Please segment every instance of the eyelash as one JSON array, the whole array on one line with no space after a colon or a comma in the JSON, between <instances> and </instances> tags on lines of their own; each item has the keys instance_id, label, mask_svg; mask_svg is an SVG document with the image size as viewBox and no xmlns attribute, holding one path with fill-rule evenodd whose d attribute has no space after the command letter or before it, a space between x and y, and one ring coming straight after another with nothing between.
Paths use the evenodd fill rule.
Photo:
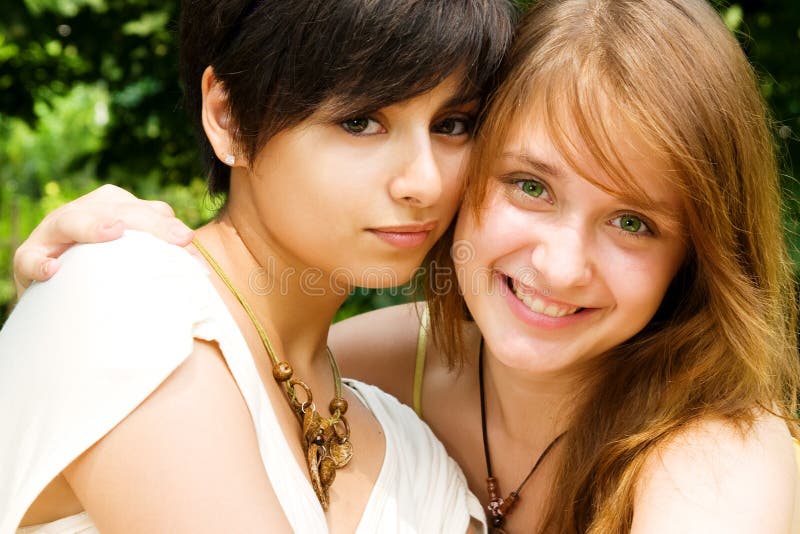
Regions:
<instances>
[{"instance_id":1,"label":"eyelash","mask_svg":"<svg viewBox=\"0 0 800 534\"><path fill-rule=\"evenodd\" d=\"M452 137L467 135L471 136L474 126L474 118L469 115L458 115L454 116L448 116L434 123L430 129L435 133L440 133L443 135L454 136ZM463 131L459 133L445 133L436 131L436 128L449 121L460 122L463 126Z\"/></svg>"},{"instance_id":2,"label":"eyelash","mask_svg":"<svg viewBox=\"0 0 800 534\"><path fill-rule=\"evenodd\" d=\"M657 234L655 227L650 220L640 215L633 212L623 212L608 221L609 225L613 226L618 232L626 237L631 237L637 239L656 236ZM534 200L542 200L552 204L552 196L546 183L542 180L529 178L523 179L512 175L505 178L506 183L513 186L515 196L527 202ZM635 232L627 231L617 225L613 224L613 222L624 217L632 217L638 219L647 231L641 232ZM533 196L528 194L523 191L523 186L527 183L534 183L542 186L543 192L538 196ZM547 198L542 198L545 194Z\"/></svg>"},{"instance_id":3,"label":"eyelash","mask_svg":"<svg viewBox=\"0 0 800 534\"><path fill-rule=\"evenodd\" d=\"M526 178L522 179L518 176L511 175L505 178L506 183L512 186L514 195L521 199L522 201L529 202L535 200L542 200L551 204L552 204L551 193L546 183L541 180L530 178ZM523 190L524 184L530 184L528 183L540 184L544 191L538 196L534 196L527 193ZM542 195L546 195L545 199Z\"/></svg>"},{"instance_id":4,"label":"eyelash","mask_svg":"<svg viewBox=\"0 0 800 534\"><path fill-rule=\"evenodd\" d=\"M469 115L458 115L456 116L449 116L435 122L431 126L432 133L454 137L467 136L471 136L474 125L474 118ZM367 136L385 133L385 129L378 120L368 116L356 116L345 119L339 122L339 126L349 134L356 136ZM463 131L456 133L449 133L436 130L448 121L459 122L463 124ZM361 131L353 131L348 127L348 123L352 123L356 121L363 121L367 121L367 126ZM369 129L371 123L376 123L382 130L377 132L363 133Z\"/></svg>"},{"instance_id":5,"label":"eyelash","mask_svg":"<svg viewBox=\"0 0 800 534\"><path fill-rule=\"evenodd\" d=\"M609 220L609 222L618 232L626 237L632 237L638 239L655 236L656 234L654 225L646 218L637 214L628 212L629 213L623 213ZM646 230L643 232L633 232L627 231L617 225L611 224L615 221L624 217L633 217L639 220Z\"/></svg>"},{"instance_id":6,"label":"eyelash","mask_svg":"<svg viewBox=\"0 0 800 534\"><path fill-rule=\"evenodd\" d=\"M374 123L378 125L381 129L385 131L385 130L379 121L367 116L359 117L361 116L356 116L344 120L339 123L340 127L346 132L351 135L358 136L368 136L383 132L365 133L362 131L358 132L350 130L347 123L352 123L356 121L361 121L366 120L367 122L366 131L369 127L370 123Z\"/></svg>"}]
</instances>

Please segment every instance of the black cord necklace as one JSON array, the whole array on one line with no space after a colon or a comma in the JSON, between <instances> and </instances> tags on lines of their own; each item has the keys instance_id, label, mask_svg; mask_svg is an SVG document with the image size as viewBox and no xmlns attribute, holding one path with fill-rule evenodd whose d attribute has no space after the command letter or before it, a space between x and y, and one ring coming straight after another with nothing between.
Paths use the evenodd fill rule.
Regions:
<instances>
[{"instance_id":1,"label":"black cord necklace","mask_svg":"<svg viewBox=\"0 0 800 534\"><path fill-rule=\"evenodd\" d=\"M496 532L503 532L502 528L507 515L509 515L520 498L519 493L557 442L562 438L565 432L563 432L551 441L540 455L527 475L517 488L508 495L505 499L501 497L498 483L492 472L486 425L483 354L484 350L484 341L481 337L479 357L479 385L481 408L481 422L484 451L487 473L487 489L489 496L489 503L486 508L488 513L491 518L492 530Z\"/></svg>"}]
</instances>

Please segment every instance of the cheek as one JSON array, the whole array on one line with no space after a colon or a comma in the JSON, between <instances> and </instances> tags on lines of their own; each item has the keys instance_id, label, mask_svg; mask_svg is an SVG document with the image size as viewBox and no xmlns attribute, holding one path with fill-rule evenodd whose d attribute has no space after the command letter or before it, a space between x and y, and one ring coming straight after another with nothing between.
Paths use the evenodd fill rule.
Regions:
<instances>
[{"instance_id":1,"label":"cheek","mask_svg":"<svg viewBox=\"0 0 800 534\"><path fill-rule=\"evenodd\" d=\"M508 255L530 246L535 242L535 234L543 228L530 213L516 208L508 203L501 193L491 190L480 210L480 220L476 221L471 214L462 211L456 229L455 238L457 242L463 242L472 248L474 257L484 262L495 262Z\"/></svg>"},{"instance_id":2,"label":"cheek","mask_svg":"<svg viewBox=\"0 0 800 534\"><path fill-rule=\"evenodd\" d=\"M472 143L467 143L455 146L446 141L433 144L432 148L435 152L436 163L443 181L460 186L463 181L465 168L468 162L472 147Z\"/></svg>"},{"instance_id":3,"label":"cheek","mask_svg":"<svg viewBox=\"0 0 800 534\"><path fill-rule=\"evenodd\" d=\"M667 251L662 250L657 254L642 258L619 258L615 261L608 261L606 265L618 267L606 273L605 278L608 284L613 287L618 308L625 312L628 324L637 326L637 331L645 326L653 316L661 304L668 288L682 261L684 255L679 251L675 250Z\"/></svg>"}]
</instances>

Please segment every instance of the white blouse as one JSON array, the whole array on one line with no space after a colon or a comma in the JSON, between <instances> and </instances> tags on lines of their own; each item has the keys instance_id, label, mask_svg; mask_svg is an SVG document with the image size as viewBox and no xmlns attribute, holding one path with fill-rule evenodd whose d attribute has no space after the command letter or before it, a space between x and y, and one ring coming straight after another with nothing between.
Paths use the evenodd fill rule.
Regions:
<instances>
[{"instance_id":1,"label":"white blouse","mask_svg":"<svg viewBox=\"0 0 800 534\"><path fill-rule=\"evenodd\" d=\"M129 230L122 239L108 243L76 246L65 252L60 270L50 281L29 287L0 333L0 534L13 532L73 534L97 532L86 512L51 523L16 530L24 514L46 485L77 457L95 443L146 399L192 352L194 339L216 341L249 409L259 444L263 465L289 523L296 532L327 533L324 512L284 436L242 334L208 278L208 271L183 249L164 243L149 235ZM344 383L357 394L382 426L387 445L383 464L356 533L465 532L471 521L485 531L485 516L477 499L469 491L463 474L428 427L411 410L378 388L348 379Z\"/></svg>"}]
</instances>

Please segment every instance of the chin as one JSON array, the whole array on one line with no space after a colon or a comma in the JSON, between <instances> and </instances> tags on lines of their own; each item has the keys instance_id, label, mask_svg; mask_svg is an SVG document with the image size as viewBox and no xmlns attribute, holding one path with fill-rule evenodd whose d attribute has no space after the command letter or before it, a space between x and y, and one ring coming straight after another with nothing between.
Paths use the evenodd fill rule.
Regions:
<instances>
[{"instance_id":1,"label":"chin","mask_svg":"<svg viewBox=\"0 0 800 534\"><path fill-rule=\"evenodd\" d=\"M366 266L360 267L351 272L359 273L352 281L355 286L364 288L373 289L390 288L404 285L408 283L416 273L418 268L415 266L402 265L404 266L382 264L384 265Z\"/></svg>"}]
</instances>

